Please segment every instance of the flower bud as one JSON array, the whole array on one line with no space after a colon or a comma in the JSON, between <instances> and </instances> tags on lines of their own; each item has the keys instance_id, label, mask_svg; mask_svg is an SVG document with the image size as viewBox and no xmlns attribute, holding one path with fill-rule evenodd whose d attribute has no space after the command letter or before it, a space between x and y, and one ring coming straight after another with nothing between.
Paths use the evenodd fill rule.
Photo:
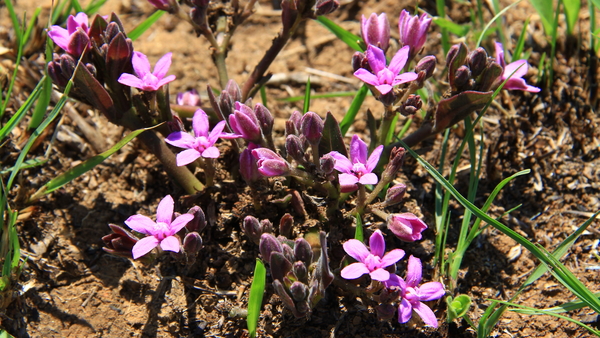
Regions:
<instances>
[{"instance_id":1,"label":"flower bud","mask_svg":"<svg viewBox=\"0 0 600 338\"><path fill-rule=\"evenodd\" d=\"M471 79L471 72L468 66L463 65L458 68L455 74L454 86L459 89L462 88L468 84L470 79Z\"/></svg>"},{"instance_id":2,"label":"flower bud","mask_svg":"<svg viewBox=\"0 0 600 338\"><path fill-rule=\"evenodd\" d=\"M477 90L482 91L489 91L497 82L501 80L501 76L503 73L503 69L501 65L496 62L490 62L480 77Z\"/></svg>"},{"instance_id":3,"label":"flower bud","mask_svg":"<svg viewBox=\"0 0 600 338\"><path fill-rule=\"evenodd\" d=\"M470 53L467 58L467 62L472 73L472 76L476 78L483 72L487 65L488 60L488 56L485 50L481 46Z\"/></svg>"},{"instance_id":4,"label":"flower bud","mask_svg":"<svg viewBox=\"0 0 600 338\"><path fill-rule=\"evenodd\" d=\"M389 161L382 175L382 180L390 182L396 177L397 173L401 168L403 164L403 160L406 150L401 147L395 147L391 150Z\"/></svg>"},{"instance_id":5,"label":"flower bud","mask_svg":"<svg viewBox=\"0 0 600 338\"><path fill-rule=\"evenodd\" d=\"M271 222L267 219L264 219L260 221L260 228L263 234L264 233L272 233L273 231L273 226Z\"/></svg>"},{"instance_id":6,"label":"flower bud","mask_svg":"<svg viewBox=\"0 0 600 338\"><path fill-rule=\"evenodd\" d=\"M190 255L191 256L195 255L199 252L202 247L202 239L200 235L196 232L190 232L185 235L183 242L183 248L186 254Z\"/></svg>"},{"instance_id":7,"label":"flower bud","mask_svg":"<svg viewBox=\"0 0 600 338\"><path fill-rule=\"evenodd\" d=\"M400 112L403 116L407 116L415 114L418 110L422 108L422 103L421 99L419 95L410 94L406 101L404 102L400 108Z\"/></svg>"},{"instance_id":8,"label":"flower bud","mask_svg":"<svg viewBox=\"0 0 600 338\"><path fill-rule=\"evenodd\" d=\"M200 96L196 89L191 89L191 90L183 92L184 93L178 93L177 96L176 101L178 105L193 106L199 106L201 105L201 101Z\"/></svg>"},{"instance_id":9,"label":"flower bud","mask_svg":"<svg viewBox=\"0 0 600 338\"><path fill-rule=\"evenodd\" d=\"M300 127L301 132L306 138L310 144L318 144L323 134L324 122L320 116L313 112L309 111L302 117Z\"/></svg>"},{"instance_id":10,"label":"flower bud","mask_svg":"<svg viewBox=\"0 0 600 338\"><path fill-rule=\"evenodd\" d=\"M286 139L285 146L287 154L291 157L297 162L302 165L305 165L307 162L305 158L305 154L302 143L301 139L297 136L293 134L289 134Z\"/></svg>"},{"instance_id":11,"label":"flower bud","mask_svg":"<svg viewBox=\"0 0 600 338\"><path fill-rule=\"evenodd\" d=\"M133 258L132 253L132 249L135 244L140 240L128 231L121 227L113 224L108 224L109 228L114 232L101 238L106 247L103 247L103 250L109 253L119 256L127 258Z\"/></svg>"},{"instance_id":12,"label":"flower bud","mask_svg":"<svg viewBox=\"0 0 600 338\"><path fill-rule=\"evenodd\" d=\"M400 35L400 41L403 46L410 46L410 53L409 60L413 59L415 55L416 55L420 52L424 45L427 37L427 31L433 19L424 13L420 16L412 16L408 11L404 10L400 13L398 26Z\"/></svg>"},{"instance_id":13,"label":"flower bud","mask_svg":"<svg viewBox=\"0 0 600 338\"><path fill-rule=\"evenodd\" d=\"M262 139L262 135L258 119L254 111L249 107L239 102L235 102L235 108L234 113L229 116L229 122L232 130L237 134L242 135L242 137L248 141L256 143L260 143Z\"/></svg>"},{"instance_id":14,"label":"flower bud","mask_svg":"<svg viewBox=\"0 0 600 338\"><path fill-rule=\"evenodd\" d=\"M244 232L251 240L257 244L260 244L261 236L263 233L261 225L258 219L252 216L246 216L243 221L242 226Z\"/></svg>"},{"instance_id":15,"label":"flower bud","mask_svg":"<svg viewBox=\"0 0 600 338\"><path fill-rule=\"evenodd\" d=\"M315 4L315 15L318 16L326 15L331 13L336 10L340 6L340 2L337 0L317 0Z\"/></svg>"},{"instance_id":16,"label":"flower bud","mask_svg":"<svg viewBox=\"0 0 600 338\"><path fill-rule=\"evenodd\" d=\"M233 102L240 101L242 100L241 90L237 83L232 79L230 79L227 83L225 90L226 91Z\"/></svg>"},{"instance_id":17,"label":"flower bud","mask_svg":"<svg viewBox=\"0 0 600 338\"><path fill-rule=\"evenodd\" d=\"M165 11L170 12L174 11L177 7L177 3L175 0L169 1L171 0L148 0L148 2L158 9L161 10Z\"/></svg>"},{"instance_id":18,"label":"flower bud","mask_svg":"<svg viewBox=\"0 0 600 338\"><path fill-rule=\"evenodd\" d=\"M292 229L294 221L293 217L288 213L286 213L281 217L279 225L279 231L280 235L285 237L290 238L292 233Z\"/></svg>"},{"instance_id":19,"label":"flower bud","mask_svg":"<svg viewBox=\"0 0 600 338\"><path fill-rule=\"evenodd\" d=\"M363 14L361 22L361 33L364 41L367 46L372 45L376 46L386 52L389 46L390 32L390 27L388 19L386 13L383 13L378 16L374 13L372 13L367 20Z\"/></svg>"},{"instance_id":20,"label":"flower bud","mask_svg":"<svg viewBox=\"0 0 600 338\"><path fill-rule=\"evenodd\" d=\"M286 257L280 252L272 251L269 262L272 276L274 280L284 281L284 276L286 276L288 272L290 272L292 268L292 265Z\"/></svg>"},{"instance_id":21,"label":"flower bud","mask_svg":"<svg viewBox=\"0 0 600 338\"><path fill-rule=\"evenodd\" d=\"M296 259L303 262L306 266L310 266L312 262L312 258L313 254L311 244L303 238L299 238L295 240L294 251L294 255Z\"/></svg>"},{"instance_id":22,"label":"flower bud","mask_svg":"<svg viewBox=\"0 0 600 338\"><path fill-rule=\"evenodd\" d=\"M290 242L292 243L285 244L285 242L282 242L283 252L284 257L289 261L292 262L296 261L296 259L294 253L294 249L292 249L293 243L295 242L291 241ZM281 241L290 241L278 235L278 239Z\"/></svg>"},{"instance_id":23,"label":"flower bud","mask_svg":"<svg viewBox=\"0 0 600 338\"><path fill-rule=\"evenodd\" d=\"M71 56L67 54L62 54L59 59L61 72L66 76L66 77L71 78L75 70L77 63Z\"/></svg>"},{"instance_id":24,"label":"flower bud","mask_svg":"<svg viewBox=\"0 0 600 338\"><path fill-rule=\"evenodd\" d=\"M255 145L252 143L250 143L248 147L241 152L240 157L240 173L244 180L249 183L254 182L260 179L260 176L257 165L257 161L252 154L252 149L255 149ZM254 145L253 147L250 146Z\"/></svg>"},{"instance_id":25,"label":"flower bud","mask_svg":"<svg viewBox=\"0 0 600 338\"><path fill-rule=\"evenodd\" d=\"M368 57L367 59L366 53L356 52L355 52L353 56L351 61L353 70L355 72L359 69L363 68L369 71L371 71L371 69L368 62Z\"/></svg>"},{"instance_id":26,"label":"flower bud","mask_svg":"<svg viewBox=\"0 0 600 338\"><path fill-rule=\"evenodd\" d=\"M387 321L391 320L394 316L396 309L393 305L389 304L380 304L375 307L376 312L377 314L377 318L382 321Z\"/></svg>"},{"instance_id":27,"label":"flower bud","mask_svg":"<svg viewBox=\"0 0 600 338\"><path fill-rule=\"evenodd\" d=\"M266 148L260 148L252 150L252 156L257 159L257 163L258 171L264 176L270 177L277 176L284 176L288 175L290 171L290 167L288 163L279 155L271 150Z\"/></svg>"},{"instance_id":28,"label":"flower bud","mask_svg":"<svg viewBox=\"0 0 600 338\"><path fill-rule=\"evenodd\" d=\"M202 209L198 206L193 206L195 207L190 208L187 213L193 215L194 217L191 221L187 223L186 228L189 232L197 232L199 233L203 231L207 224L205 215Z\"/></svg>"},{"instance_id":29,"label":"flower bud","mask_svg":"<svg viewBox=\"0 0 600 338\"><path fill-rule=\"evenodd\" d=\"M391 187L387 190L385 199L384 204L385 207L394 205L400 203L403 199L407 188L405 184L401 183L400 183Z\"/></svg>"},{"instance_id":30,"label":"flower bud","mask_svg":"<svg viewBox=\"0 0 600 338\"><path fill-rule=\"evenodd\" d=\"M401 214L392 214L388 216L387 221L387 225L394 235L400 239L409 242L411 242L422 239L422 232L427 229L427 225L421 220L412 213L403 213Z\"/></svg>"},{"instance_id":31,"label":"flower bud","mask_svg":"<svg viewBox=\"0 0 600 338\"><path fill-rule=\"evenodd\" d=\"M272 252L276 252L283 253L283 248L281 244L275 237L275 236L269 233L263 233L260 238L259 246L259 250L263 258L263 260L269 262Z\"/></svg>"},{"instance_id":32,"label":"flower bud","mask_svg":"<svg viewBox=\"0 0 600 338\"><path fill-rule=\"evenodd\" d=\"M308 287L303 283L296 281L290 286L289 290L292 297L296 302L299 302L306 299L308 295Z\"/></svg>"},{"instance_id":33,"label":"flower bud","mask_svg":"<svg viewBox=\"0 0 600 338\"><path fill-rule=\"evenodd\" d=\"M429 55L424 57L419 61L415 67L415 71L416 73L425 72L425 79L426 79L430 78L433 74L435 70L436 66L436 57L432 55Z\"/></svg>"},{"instance_id":34,"label":"flower bud","mask_svg":"<svg viewBox=\"0 0 600 338\"><path fill-rule=\"evenodd\" d=\"M335 160L331 155L327 154L324 154L320 159L320 168L322 172L326 175L329 175L333 173L334 168L335 164Z\"/></svg>"},{"instance_id":35,"label":"flower bud","mask_svg":"<svg viewBox=\"0 0 600 338\"><path fill-rule=\"evenodd\" d=\"M300 122L302 118L302 114L298 111L293 111L288 121L286 121L286 135L290 135L292 134L297 135L299 134L300 126Z\"/></svg>"},{"instance_id":36,"label":"flower bud","mask_svg":"<svg viewBox=\"0 0 600 338\"><path fill-rule=\"evenodd\" d=\"M104 32L104 36L105 36L107 42L110 43L121 31L120 27L119 27L118 23L114 22L109 22Z\"/></svg>"},{"instance_id":37,"label":"flower bud","mask_svg":"<svg viewBox=\"0 0 600 338\"><path fill-rule=\"evenodd\" d=\"M257 103L254 108L255 113L257 118L259 122L259 125L262 131L263 135L271 135L272 133L274 122L274 118L270 111L263 105L259 103Z\"/></svg>"},{"instance_id":38,"label":"flower bud","mask_svg":"<svg viewBox=\"0 0 600 338\"><path fill-rule=\"evenodd\" d=\"M294 274L298 280L307 283L308 281L308 273L307 266L301 261L296 261L293 265L292 270Z\"/></svg>"}]
</instances>

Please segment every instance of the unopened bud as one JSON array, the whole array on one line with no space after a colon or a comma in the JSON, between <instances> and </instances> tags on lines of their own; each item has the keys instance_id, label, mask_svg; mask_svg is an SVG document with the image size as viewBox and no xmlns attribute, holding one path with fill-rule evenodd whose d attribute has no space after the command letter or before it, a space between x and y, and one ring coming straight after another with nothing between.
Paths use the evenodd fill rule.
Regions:
<instances>
[{"instance_id":1,"label":"unopened bud","mask_svg":"<svg viewBox=\"0 0 600 338\"><path fill-rule=\"evenodd\" d=\"M293 265L292 270L294 274L298 280L304 282L308 282L308 272L307 267L304 262L300 261L296 261Z\"/></svg>"},{"instance_id":2,"label":"unopened bud","mask_svg":"<svg viewBox=\"0 0 600 338\"><path fill-rule=\"evenodd\" d=\"M291 157L297 162L302 165L306 165L305 153L303 149L302 142L300 138L295 135L291 134L287 136L285 146L287 154Z\"/></svg>"},{"instance_id":3,"label":"unopened bud","mask_svg":"<svg viewBox=\"0 0 600 338\"><path fill-rule=\"evenodd\" d=\"M260 225L262 233L272 233L273 231L273 226L270 220L266 219L264 219L260 221Z\"/></svg>"},{"instance_id":4,"label":"unopened bud","mask_svg":"<svg viewBox=\"0 0 600 338\"><path fill-rule=\"evenodd\" d=\"M281 217L279 225L279 231L280 235L289 238L291 237L294 220L292 216L288 213L286 213Z\"/></svg>"},{"instance_id":5,"label":"unopened bud","mask_svg":"<svg viewBox=\"0 0 600 338\"><path fill-rule=\"evenodd\" d=\"M71 56L67 54L63 54L60 58L60 65L61 71L63 75L68 77L69 78L72 76L75 70L77 62Z\"/></svg>"},{"instance_id":6,"label":"unopened bud","mask_svg":"<svg viewBox=\"0 0 600 338\"><path fill-rule=\"evenodd\" d=\"M253 157L251 152L253 148L249 146L254 144L250 143L248 147L241 152L240 157L240 173L244 180L249 183L254 182L260 179L260 175L258 171L257 162L256 158Z\"/></svg>"},{"instance_id":7,"label":"unopened bud","mask_svg":"<svg viewBox=\"0 0 600 338\"><path fill-rule=\"evenodd\" d=\"M496 62L490 62L480 77L480 81L477 89L480 91L488 91L501 80L501 76L503 73L503 69L501 65Z\"/></svg>"},{"instance_id":8,"label":"unopened bud","mask_svg":"<svg viewBox=\"0 0 600 338\"><path fill-rule=\"evenodd\" d=\"M257 161L257 165L259 173L263 175L268 177L279 176L285 176L289 174L290 170L289 163L279 155L271 150L266 148L260 148L252 150L252 155Z\"/></svg>"},{"instance_id":9,"label":"unopened bud","mask_svg":"<svg viewBox=\"0 0 600 338\"><path fill-rule=\"evenodd\" d=\"M281 253L283 252L283 248L280 242L276 238L275 236L269 233L263 233L260 238L259 246L259 250L264 260L268 262L273 252L277 252Z\"/></svg>"},{"instance_id":10,"label":"unopened bud","mask_svg":"<svg viewBox=\"0 0 600 338\"><path fill-rule=\"evenodd\" d=\"M288 240L288 239L278 235L278 239L283 243L282 245L284 258L285 257L288 261L292 262L296 261L296 259L294 253L294 249L292 249L293 243L295 242ZM285 244L286 243L281 241L289 241L289 243Z\"/></svg>"},{"instance_id":11,"label":"unopened bud","mask_svg":"<svg viewBox=\"0 0 600 338\"><path fill-rule=\"evenodd\" d=\"M352 57L352 67L354 72L358 71L357 70L362 68L367 70L370 71L371 69L368 62L368 57L367 59L366 53L356 52L355 53Z\"/></svg>"},{"instance_id":12,"label":"unopened bud","mask_svg":"<svg viewBox=\"0 0 600 338\"><path fill-rule=\"evenodd\" d=\"M379 15L372 13L367 19L363 14L361 22L361 33L364 41L367 46L372 45L376 46L386 52L389 46L390 32L390 27L386 12Z\"/></svg>"},{"instance_id":13,"label":"unopened bud","mask_svg":"<svg viewBox=\"0 0 600 338\"><path fill-rule=\"evenodd\" d=\"M306 138L310 144L318 144L321 138L323 133L324 123L321 117L315 113L309 111L302 117L300 127L301 132Z\"/></svg>"},{"instance_id":14,"label":"unopened bud","mask_svg":"<svg viewBox=\"0 0 600 338\"><path fill-rule=\"evenodd\" d=\"M107 26L104 32L105 37L107 42L111 42L121 31L119 25L115 22L110 22Z\"/></svg>"},{"instance_id":15,"label":"unopened bud","mask_svg":"<svg viewBox=\"0 0 600 338\"><path fill-rule=\"evenodd\" d=\"M304 283L296 281L290 287L290 295L291 293L293 299L297 302L299 302L306 299L308 295L308 288Z\"/></svg>"},{"instance_id":16,"label":"unopened bud","mask_svg":"<svg viewBox=\"0 0 600 338\"><path fill-rule=\"evenodd\" d=\"M467 59L467 62L471 71L473 77L475 78L479 76L483 72L487 65L488 56L485 50L481 46L470 53Z\"/></svg>"},{"instance_id":17,"label":"unopened bud","mask_svg":"<svg viewBox=\"0 0 600 338\"><path fill-rule=\"evenodd\" d=\"M469 83L469 81L471 78L471 72L468 66L463 65L458 68L455 74L454 86L459 89L462 88Z\"/></svg>"},{"instance_id":18,"label":"unopened bud","mask_svg":"<svg viewBox=\"0 0 600 338\"><path fill-rule=\"evenodd\" d=\"M391 320L394 316L396 309L393 305L389 304L380 304L375 307L378 319L382 321L387 321Z\"/></svg>"},{"instance_id":19,"label":"unopened bud","mask_svg":"<svg viewBox=\"0 0 600 338\"><path fill-rule=\"evenodd\" d=\"M331 155L327 154L326 154L320 158L320 166L321 170L325 175L329 175L333 172L335 164L335 160Z\"/></svg>"},{"instance_id":20,"label":"unopened bud","mask_svg":"<svg viewBox=\"0 0 600 338\"><path fill-rule=\"evenodd\" d=\"M259 122L259 125L262 131L263 135L271 135L272 133L274 122L274 118L270 111L263 105L259 103L257 103L254 108L255 113L257 118Z\"/></svg>"},{"instance_id":21,"label":"unopened bud","mask_svg":"<svg viewBox=\"0 0 600 338\"><path fill-rule=\"evenodd\" d=\"M409 242L420 240L422 237L422 232L427 229L427 225L420 219L412 213L403 213L401 214L392 214L388 216L387 221L387 225L394 235L400 239Z\"/></svg>"},{"instance_id":22,"label":"unopened bud","mask_svg":"<svg viewBox=\"0 0 600 338\"><path fill-rule=\"evenodd\" d=\"M404 156L406 150L401 147L394 147L390 154L389 162L382 174L382 180L390 182L396 177L397 173L401 168L403 164Z\"/></svg>"},{"instance_id":23,"label":"unopened bud","mask_svg":"<svg viewBox=\"0 0 600 338\"><path fill-rule=\"evenodd\" d=\"M385 199L384 204L385 207L401 203L405 195L407 187L402 182L391 187L387 190Z\"/></svg>"},{"instance_id":24,"label":"unopened bud","mask_svg":"<svg viewBox=\"0 0 600 338\"><path fill-rule=\"evenodd\" d=\"M269 262L270 264L272 278L283 282L284 278L287 274L292 269L292 265L288 259L280 252L272 251Z\"/></svg>"},{"instance_id":25,"label":"unopened bud","mask_svg":"<svg viewBox=\"0 0 600 338\"><path fill-rule=\"evenodd\" d=\"M300 131L300 123L302 118L302 114L299 111L295 110L297 111L293 111L290 117L286 123L286 134L288 135L295 134L293 135L298 135Z\"/></svg>"},{"instance_id":26,"label":"unopened bud","mask_svg":"<svg viewBox=\"0 0 600 338\"><path fill-rule=\"evenodd\" d=\"M204 213L202 209L198 206L193 206L195 207L190 208L187 213L193 215L194 217L191 221L187 223L186 228L189 232L197 232L199 233L203 231L206 226L206 218Z\"/></svg>"},{"instance_id":27,"label":"unopened bud","mask_svg":"<svg viewBox=\"0 0 600 338\"><path fill-rule=\"evenodd\" d=\"M135 244L140 240L128 231L121 227L113 224L109 224L109 228L114 232L101 238L106 247L103 248L103 250L109 253L119 256L129 258L133 258L132 253L132 249Z\"/></svg>"},{"instance_id":28,"label":"unopened bud","mask_svg":"<svg viewBox=\"0 0 600 338\"><path fill-rule=\"evenodd\" d=\"M226 91L233 102L240 101L242 100L241 90L237 83L232 79L230 79L227 83L225 90Z\"/></svg>"},{"instance_id":29,"label":"unopened bud","mask_svg":"<svg viewBox=\"0 0 600 338\"><path fill-rule=\"evenodd\" d=\"M421 99L419 95L410 94L406 101L404 102L400 108L400 112L403 116L407 116L415 114L418 110L422 108L422 103Z\"/></svg>"},{"instance_id":30,"label":"unopened bud","mask_svg":"<svg viewBox=\"0 0 600 338\"><path fill-rule=\"evenodd\" d=\"M312 258L313 254L311 244L303 238L299 238L295 240L294 251L294 255L296 259L302 261L306 266L310 266L312 262Z\"/></svg>"},{"instance_id":31,"label":"unopened bud","mask_svg":"<svg viewBox=\"0 0 600 338\"><path fill-rule=\"evenodd\" d=\"M243 221L242 226L245 233L251 240L257 244L260 244L261 239L261 235L263 234L262 228L258 219L252 216L246 216Z\"/></svg>"},{"instance_id":32,"label":"unopened bud","mask_svg":"<svg viewBox=\"0 0 600 338\"><path fill-rule=\"evenodd\" d=\"M202 247L202 239L200 235L196 232L190 232L185 235L183 242L183 248L186 254L191 255L195 255L199 252Z\"/></svg>"},{"instance_id":33,"label":"unopened bud","mask_svg":"<svg viewBox=\"0 0 600 338\"><path fill-rule=\"evenodd\" d=\"M426 79L430 78L433 74L435 70L436 66L436 57L432 55L429 55L424 57L419 61L415 67L415 71L416 73L425 72L425 79Z\"/></svg>"},{"instance_id":34,"label":"unopened bud","mask_svg":"<svg viewBox=\"0 0 600 338\"><path fill-rule=\"evenodd\" d=\"M315 6L315 15L318 16L326 15L331 13L336 10L340 6L340 2L337 0L317 0Z\"/></svg>"}]
</instances>

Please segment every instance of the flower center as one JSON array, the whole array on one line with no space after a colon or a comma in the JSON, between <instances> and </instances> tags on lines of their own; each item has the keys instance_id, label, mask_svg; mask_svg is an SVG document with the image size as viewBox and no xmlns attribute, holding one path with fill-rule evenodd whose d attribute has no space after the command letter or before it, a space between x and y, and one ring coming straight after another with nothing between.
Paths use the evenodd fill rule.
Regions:
<instances>
[{"instance_id":1,"label":"flower center","mask_svg":"<svg viewBox=\"0 0 600 338\"><path fill-rule=\"evenodd\" d=\"M171 235L169 225L163 222L157 222L156 224L156 228L155 237L161 241L165 238Z\"/></svg>"},{"instance_id":2,"label":"flower center","mask_svg":"<svg viewBox=\"0 0 600 338\"><path fill-rule=\"evenodd\" d=\"M364 262L364 263L369 270L370 271L371 271L375 270L381 266L381 261L380 257L372 254L369 254L366 258Z\"/></svg>"}]
</instances>

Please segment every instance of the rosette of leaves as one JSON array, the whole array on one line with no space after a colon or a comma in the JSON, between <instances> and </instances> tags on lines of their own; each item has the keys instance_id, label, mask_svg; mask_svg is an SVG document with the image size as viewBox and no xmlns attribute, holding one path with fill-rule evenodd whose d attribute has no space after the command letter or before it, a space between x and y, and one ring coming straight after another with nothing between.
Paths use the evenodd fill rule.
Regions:
<instances>
[{"instance_id":1,"label":"rosette of leaves","mask_svg":"<svg viewBox=\"0 0 600 338\"><path fill-rule=\"evenodd\" d=\"M325 289L332 283L334 276L329 268L327 250L326 233L322 231L318 233L307 233L304 238L299 238L293 241L281 236L277 237L269 233L262 234L260 241L260 251L263 259L269 263L274 289L285 305L298 318L306 316L325 294Z\"/></svg>"}]
</instances>

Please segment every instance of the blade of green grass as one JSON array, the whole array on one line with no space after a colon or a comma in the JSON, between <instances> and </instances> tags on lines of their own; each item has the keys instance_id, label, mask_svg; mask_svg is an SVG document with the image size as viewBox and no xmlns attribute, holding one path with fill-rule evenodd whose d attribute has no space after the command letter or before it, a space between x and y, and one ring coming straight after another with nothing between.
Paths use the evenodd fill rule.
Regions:
<instances>
[{"instance_id":1,"label":"blade of green grass","mask_svg":"<svg viewBox=\"0 0 600 338\"><path fill-rule=\"evenodd\" d=\"M265 86L261 86L259 91L260 93L262 103L265 108L268 108L267 101L267 95Z\"/></svg>"},{"instance_id":2,"label":"blade of green grass","mask_svg":"<svg viewBox=\"0 0 600 338\"><path fill-rule=\"evenodd\" d=\"M106 151L89 159L70 169L51 180L38 190L34 195L30 197L29 202L35 201L43 196L52 192L70 182L74 179L82 175L96 166L101 163L124 146L141 133L145 131L150 130L158 126L159 125L151 127L139 129L132 132L112 147Z\"/></svg>"},{"instance_id":3,"label":"blade of green grass","mask_svg":"<svg viewBox=\"0 0 600 338\"><path fill-rule=\"evenodd\" d=\"M441 41L445 56L448 52L450 48L450 42L447 28L441 27ZM438 13L438 17L442 18L446 18L445 5L445 1L443 0L436 0L436 8Z\"/></svg>"},{"instance_id":4,"label":"blade of green grass","mask_svg":"<svg viewBox=\"0 0 600 338\"><path fill-rule=\"evenodd\" d=\"M256 336L257 323L260 315L266 280L266 270L264 265L261 260L257 258L254 273L254 277L251 286L248 307L247 324L249 335L252 338Z\"/></svg>"},{"instance_id":5,"label":"blade of green grass","mask_svg":"<svg viewBox=\"0 0 600 338\"><path fill-rule=\"evenodd\" d=\"M83 12L83 9L78 0L71 0L71 5L74 9L76 13Z\"/></svg>"},{"instance_id":6,"label":"blade of green grass","mask_svg":"<svg viewBox=\"0 0 600 338\"><path fill-rule=\"evenodd\" d=\"M360 215L356 215L355 217L356 221L356 228L354 238L362 242L364 242L364 238L363 227L361 217Z\"/></svg>"},{"instance_id":7,"label":"blade of green grass","mask_svg":"<svg viewBox=\"0 0 600 338\"><path fill-rule=\"evenodd\" d=\"M453 22L447 19L439 17L434 17L433 20L439 27L445 29L450 32L460 37L462 37L466 36L470 29L470 26L466 25L461 25Z\"/></svg>"},{"instance_id":8,"label":"blade of green grass","mask_svg":"<svg viewBox=\"0 0 600 338\"><path fill-rule=\"evenodd\" d=\"M311 90L310 75L307 80L304 98L303 110L303 114L304 114L309 111L311 96Z\"/></svg>"},{"instance_id":9,"label":"blade of green grass","mask_svg":"<svg viewBox=\"0 0 600 338\"><path fill-rule=\"evenodd\" d=\"M485 36L487 31L494 22L499 18L507 11L514 6L522 1L523 0L518 0L498 12L498 14L493 17L488 23L485 27L481 35L480 35L476 45L478 48L481 44L481 42L484 37Z\"/></svg>"},{"instance_id":10,"label":"blade of green grass","mask_svg":"<svg viewBox=\"0 0 600 338\"><path fill-rule=\"evenodd\" d=\"M524 48L525 39L526 35L526 30L528 26L530 20L529 16L525 22L522 30L513 52L511 62L514 62L521 59L521 55Z\"/></svg>"},{"instance_id":11,"label":"blade of green grass","mask_svg":"<svg viewBox=\"0 0 600 338\"><path fill-rule=\"evenodd\" d=\"M342 97L353 96L357 95L358 91L345 91L341 92L333 92L317 94L311 94L311 99L328 98ZM286 102L296 102L304 100L304 95L295 96L284 98L280 98L276 99L277 101Z\"/></svg>"},{"instance_id":12,"label":"blade of green grass","mask_svg":"<svg viewBox=\"0 0 600 338\"><path fill-rule=\"evenodd\" d=\"M133 41L134 41L138 38L146 31L161 17L167 12L160 10L158 10L141 23L130 32L126 35Z\"/></svg>"},{"instance_id":13,"label":"blade of green grass","mask_svg":"<svg viewBox=\"0 0 600 338\"><path fill-rule=\"evenodd\" d=\"M362 43L362 38L344 29L330 20L323 16L319 16L316 20L324 26L345 43L351 48L355 50L360 52L364 52L364 48L359 44Z\"/></svg>"},{"instance_id":14,"label":"blade of green grass","mask_svg":"<svg viewBox=\"0 0 600 338\"><path fill-rule=\"evenodd\" d=\"M551 34L552 30L552 26L554 10L553 1L551 0L530 0L530 2L537 12L541 19L546 34Z\"/></svg>"},{"instance_id":15,"label":"blade of green grass","mask_svg":"<svg viewBox=\"0 0 600 338\"><path fill-rule=\"evenodd\" d=\"M44 84L44 78L37 84L37 85L26 100L13 116L9 120L0 130L0 141L7 137L14 128L25 116L27 112L31 107L35 101L40 95L42 91Z\"/></svg>"},{"instance_id":16,"label":"blade of green grass","mask_svg":"<svg viewBox=\"0 0 600 338\"><path fill-rule=\"evenodd\" d=\"M14 32L17 39L17 46L21 45L22 34L23 36L22 28L20 24L12 3L12 0L7 0L5 1L4 1L7 8L8 9L10 18L12 22Z\"/></svg>"},{"instance_id":17,"label":"blade of green grass","mask_svg":"<svg viewBox=\"0 0 600 338\"><path fill-rule=\"evenodd\" d=\"M561 0L562 4L563 4L566 18L567 26L567 34L572 34L574 27L577 22L579 15L581 4L581 0Z\"/></svg>"},{"instance_id":18,"label":"blade of green grass","mask_svg":"<svg viewBox=\"0 0 600 338\"><path fill-rule=\"evenodd\" d=\"M90 16L98 12L101 7L108 1L106 0L96 0L98 1L93 1L88 4L88 5L84 10L85 13L89 16Z\"/></svg>"},{"instance_id":19,"label":"blade of green grass","mask_svg":"<svg viewBox=\"0 0 600 338\"><path fill-rule=\"evenodd\" d=\"M360 89L359 89L350 106L346 114L340 123L340 129L342 133L344 137L350 127L354 122L355 118L363 103L366 96L369 91L368 87L364 83Z\"/></svg>"}]
</instances>

